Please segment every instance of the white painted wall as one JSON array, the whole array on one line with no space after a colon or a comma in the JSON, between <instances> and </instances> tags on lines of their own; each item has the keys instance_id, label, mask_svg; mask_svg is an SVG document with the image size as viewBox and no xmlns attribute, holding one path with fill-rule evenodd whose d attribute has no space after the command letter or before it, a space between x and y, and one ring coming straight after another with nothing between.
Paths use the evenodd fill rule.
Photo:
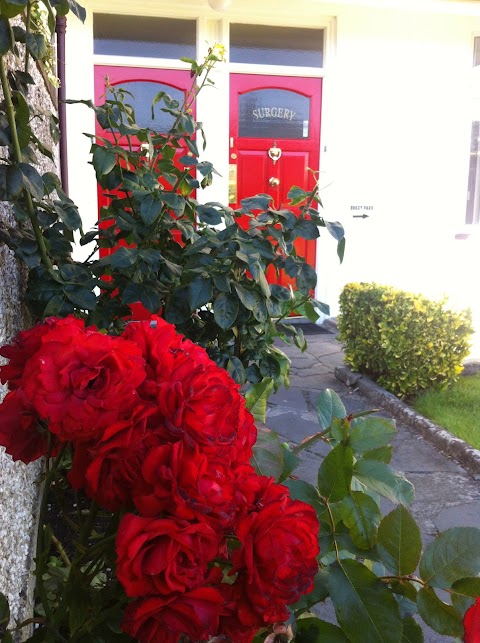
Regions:
<instances>
[{"instance_id":1,"label":"white painted wall","mask_svg":"<svg viewBox=\"0 0 480 643\"><path fill-rule=\"evenodd\" d=\"M474 276L477 272L477 240L457 241L453 236L464 228L471 117L471 74L474 32L480 33L480 10L478 3L426 0L405 1L385 0L323 2L316 0L300 0L295 3L285 0L233 0L226 14L212 11L205 0L191 0L174 4L162 0L138 3L137 13L199 18L199 45L228 38L228 20L303 26L329 25L329 42L325 68L322 137L322 195L325 219L340 220L348 231L345 264L338 266L334 244L325 233L320 241L318 264L321 282L316 295L330 304L334 315L337 311L336 299L341 288L347 281L373 280L432 295L447 291L462 305L475 302ZM208 135L207 159L212 160L223 176L201 199L226 201L228 173L228 69L225 65L216 72L215 101L205 91L197 108ZM81 131L93 131L93 118L83 107L69 107L69 156L71 193L86 220L96 221L94 173L85 167L89 143L82 140ZM68 97L93 97L91 9L106 11L112 6L105 0L88 0L89 21L85 28L69 20L67 48ZM373 206L367 219L353 219L351 205ZM119 12L128 12L129 3L121 0L114 5Z\"/></svg>"},{"instance_id":2,"label":"white painted wall","mask_svg":"<svg viewBox=\"0 0 480 643\"><path fill-rule=\"evenodd\" d=\"M375 280L410 289L434 293L442 290L450 279L455 242L452 237L462 228L464 220L470 132L470 82L472 59L472 31L480 26L480 22L463 17L365 9L344 9L338 19L338 40L335 70L335 96L331 98L337 106L332 149L334 171L333 184L325 194L326 209L343 221L347 231L348 248L344 265L336 272L339 285L351 280ZM350 207L357 204L374 205L368 219L354 219Z\"/></svg>"}]
</instances>

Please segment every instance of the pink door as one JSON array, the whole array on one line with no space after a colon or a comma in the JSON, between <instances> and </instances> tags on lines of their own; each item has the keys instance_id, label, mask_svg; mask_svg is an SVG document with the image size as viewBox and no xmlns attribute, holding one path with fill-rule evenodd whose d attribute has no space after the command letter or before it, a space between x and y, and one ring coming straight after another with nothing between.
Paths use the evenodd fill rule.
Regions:
<instances>
[{"instance_id":1,"label":"pink door","mask_svg":"<svg viewBox=\"0 0 480 643\"><path fill-rule=\"evenodd\" d=\"M293 184L309 191L315 186L315 178L309 170L319 171L320 122L322 81L316 78L287 77L237 74L230 77L230 147L231 183L234 183L236 173L236 190L230 190L231 207L240 207L241 199L260 193L271 194L275 208L285 207L288 202L287 195ZM316 241L299 239L296 243L297 252L315 269L316 253ZM279 281L269 274L269 280L288 285L288 276L281 275Z\"/></svg>"}]
</instances>

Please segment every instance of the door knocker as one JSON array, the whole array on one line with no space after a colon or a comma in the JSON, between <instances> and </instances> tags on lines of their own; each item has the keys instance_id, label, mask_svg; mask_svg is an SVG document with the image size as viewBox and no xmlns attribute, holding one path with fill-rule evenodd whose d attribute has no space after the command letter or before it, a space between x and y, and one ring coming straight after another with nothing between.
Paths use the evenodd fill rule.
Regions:
<instances>
[{"instance_id":1,"label":"door knocker","mask_svg":"<svg viewBox=\"0 0 480 643\"><path fill-rule=\"evenodd\" d=\"M276 142L275 140L273 147L271 147L268 151L268 155L272 160L274 165L280 158L282 154L282 150L278 147Z\"/></svg>"}]
</instances>

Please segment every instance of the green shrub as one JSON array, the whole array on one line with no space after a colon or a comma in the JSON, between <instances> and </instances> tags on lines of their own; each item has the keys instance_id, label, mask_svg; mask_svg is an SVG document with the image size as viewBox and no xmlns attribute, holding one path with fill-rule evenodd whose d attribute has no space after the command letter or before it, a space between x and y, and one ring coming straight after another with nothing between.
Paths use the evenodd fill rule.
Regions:
<instances>
[{"instance_id":1,"label":"green shrub","mask_svg":"<svg viewBox=\"0 0 480 643\"><path fill-rule=\"evenodd\" d=\"M340 296L339 339L344 343L345 361L354 369L370 376L382 386L399 397L404 398L431 388L443 388L456 381L463 368L462 362L469 352L469 339L473 330L470 310L453 311L446 308L446 300L432 301L423 296L372 283L348 283Z\"/></svg>"}]
</instances>

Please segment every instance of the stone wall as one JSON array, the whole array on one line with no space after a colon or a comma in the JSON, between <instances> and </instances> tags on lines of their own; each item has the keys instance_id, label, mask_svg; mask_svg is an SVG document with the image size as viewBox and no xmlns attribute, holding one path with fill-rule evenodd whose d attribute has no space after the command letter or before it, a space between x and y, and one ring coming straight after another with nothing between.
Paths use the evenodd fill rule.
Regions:
<instances>
[{"instance_id":1,"label":"stone wall","mask_svg":"<svg viewBox=\"0 0 480 643\"><path fill-rule=\"evenodd\" d=\"M37 516L40 486L39 476L41 464L37 463L26 465L20 462L14 463L0 446L0 591L8 597L11 609L12 619L21 621L31 616L34 581L33 573L35 549ZM0 345L8 343L17 332L32 325L23 302L27 275L25 270L7 247L0 244ZM55 109L42 77L34 63L31 62L29 71L36 83L29 96L29 103L51 111ZM35 119L34 124L35 134L46 143L51 144L48 124ZM12 225L14 221L11 211L7 203L0 204L0 220ZM41 172L55 170L53 164L47 158L36 167ZM8 389L0 384L0 401L5 395ZM27 627L18 640L24 640L29 634Z\"/></svg>"}]
</instances>

